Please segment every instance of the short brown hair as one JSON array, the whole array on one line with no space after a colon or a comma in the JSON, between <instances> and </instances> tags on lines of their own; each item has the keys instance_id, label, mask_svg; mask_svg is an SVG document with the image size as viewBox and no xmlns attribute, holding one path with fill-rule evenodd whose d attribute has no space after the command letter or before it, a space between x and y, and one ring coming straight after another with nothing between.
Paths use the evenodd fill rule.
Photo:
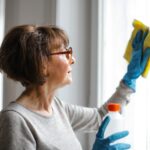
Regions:
<instances>
[{"instance_id":1,"label":"short brown hair","mask_svg":"<svg viewBox=\"0 0 150 150\"><path fill-rule=\"evenodd\" d=\"M0 70L4 72L7 76L16 81L22 82L21 83L26 86L29 85L42 85L45 81L45 77L43 74L42 67L43 63L47 58L48 60L48 54L54 49L58 49L63 44L68 47L69 41L67 34L61 29L55 26L49 25L45 26L27 25L21 25L15 27L8 32L4 38L0 50Z\"/></svg>"}]
</instances>

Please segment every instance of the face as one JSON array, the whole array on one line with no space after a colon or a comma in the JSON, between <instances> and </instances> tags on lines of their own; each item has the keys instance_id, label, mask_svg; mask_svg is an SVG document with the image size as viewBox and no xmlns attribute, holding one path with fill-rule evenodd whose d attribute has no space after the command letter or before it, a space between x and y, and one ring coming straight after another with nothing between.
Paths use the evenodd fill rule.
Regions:
<instances>
[{"instance_id":1,"label":"face","mask_svg":"<svg viewBox=\"0 0 150 150\"><path fill-rule=\"evenodd\" d=\"M54 83L54 86L61 87L65 85L70 84L72 81L72 64L76 63L75 62L75 58L70 55L72 54L58 54L60 52L62 52L66 51L66 49L63 44L61 47L61 48L56 51L52 52L57 54L53 55L50 55L51 58L50 59L48 66L48 73L49 77L48 77L50 84Z\"/></svg>"}]
</instances>

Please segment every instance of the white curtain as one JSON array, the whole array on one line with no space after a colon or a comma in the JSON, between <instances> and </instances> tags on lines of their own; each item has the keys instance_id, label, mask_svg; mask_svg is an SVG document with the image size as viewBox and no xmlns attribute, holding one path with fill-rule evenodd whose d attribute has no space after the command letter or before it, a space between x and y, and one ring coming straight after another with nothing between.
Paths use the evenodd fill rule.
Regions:
<instances>
[{"instance_id":1,"label":"white curtain","mask_svg":"<svg viewBox=\"0 0 150 150\"><path fill-rule=\"evenodd\" d=\"M103 30L100 30L99 35L101 41L99 41L102 45L100 51L101 56L102 60L100 72L102 77L101 78L102 87L101 96L103 100L107 100L111 94L115 91L115 89L125 73L126 72L127 64L123 57L127 43L130 37L131 33L133 29L132 23L134 19L140 20L147 25L150 26L150 11L149 7L150 5L150 1L148 0L101 0L101 5L103 5L102 9L99 12L101 17L99 24L102 26ZM131 103L127 106L125 115L126 119L126 127L130 132L129 138L132 145L132 150L150 150L150 113L149 109L150 105L150 72L149 76L145 79L141 77L138 79L137 84L136 92L131 99Z\"/></svg>"}]
</instances>

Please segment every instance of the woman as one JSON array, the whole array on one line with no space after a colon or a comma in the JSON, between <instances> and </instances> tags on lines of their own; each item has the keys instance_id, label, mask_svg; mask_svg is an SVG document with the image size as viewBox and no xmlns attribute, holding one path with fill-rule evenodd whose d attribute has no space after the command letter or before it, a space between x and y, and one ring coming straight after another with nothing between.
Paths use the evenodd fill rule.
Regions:
<instances>
[{"instance_id":1,"label":"woman","mask_svg":"<svg viewBox=\"0 0 150 150\"><path fill-rule=\"evenodd\" d=\"M0 69L10 78L21 83L25 88L24 92L15 100L9 104L6 108L4 108L1 114L0 125L0 150L75 150L82 150L81 146L75 135L75 131L98 131L99 124L101 124L102 119L107 113L106 103L100 108L85 108L73 105L67 104L55 97L55 92L60 88L72 82L72 77L71 75L72 69L71 65L75 63L75 59L72 55L72 48L67 48L69 43L67 34L61 29L55 26L44 26L23 25L12 28L6 35L2 43L0 51ZM130 75L132 69L127 71L127 73L121 82L114 95L110 98L109 102L114 100L125 106L129 100L129 95L135 91L127 82L132 80L133 76ZM105 142L105 138L98 136L104 132L103 130L109 121L108 117L101 126L93 147L93 150L104 150L111 147L111 141ZM123 137L129 134L125 131L120 133L116 133L113 140L117 140L118 136ZM126 149L130 147L128 144L118 144ZM137 71L140 75L142 71L139 67ZM147 56L143 61L147 62ZM134 60L130 63L131 67ZM138 34L142 37L142 33ZM113 146L117 149L117 145ZM140 54L139 58L142 57Z\"/></svg>"}]
</instances>

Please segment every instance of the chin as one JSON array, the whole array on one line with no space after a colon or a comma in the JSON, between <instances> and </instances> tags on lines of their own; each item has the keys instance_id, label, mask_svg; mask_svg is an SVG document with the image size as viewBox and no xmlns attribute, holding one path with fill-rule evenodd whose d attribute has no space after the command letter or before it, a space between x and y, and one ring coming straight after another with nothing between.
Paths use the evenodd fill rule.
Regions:
<instances>
[{"instance_id":1,"label":"chin","mask_svg":"<svg viewBox=\"0 0 150 150\"><path fill-rule=\"evenodd\" d=\"M72 83L72 79L70 79L65 83L67 84L65 85L70 84Z\"/></svg>"},{"instance_id":2,"label":"chin","mask_svg":"<svg viewBox=\"0 0 150 150\"><path fill-rule=\"evenodd\" d=\"M66 80L63 85L66 86L64 85L68 85L72 83L72 78L70 78Z\"/></svg>"},{"instance_id":3,"label":"chin","mask_svg":"<svg viewBox=\"0 0 150 150\"><path fill-rule=\"evenodd\" d=\"M72 82L72 80L70 80L68 81L63 83L58 87L61 88L65 86L70 85Z\"/></svg>"}]
</instances>

